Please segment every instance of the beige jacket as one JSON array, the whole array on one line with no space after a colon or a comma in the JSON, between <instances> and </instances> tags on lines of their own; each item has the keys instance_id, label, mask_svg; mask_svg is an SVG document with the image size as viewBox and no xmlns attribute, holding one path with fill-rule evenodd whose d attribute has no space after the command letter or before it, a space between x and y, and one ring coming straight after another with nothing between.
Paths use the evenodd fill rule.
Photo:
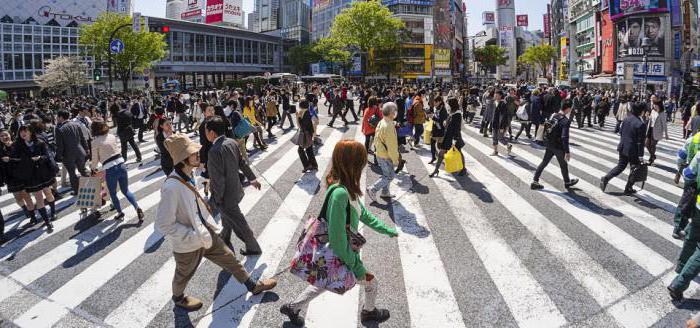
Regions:
<instances>
[{"instance_id":1,"label":"beige jacket","mask_svg":"<svg viewBox=\"0 0 700 328\"><path fill-rule=\"evenodd\" d=\"M162 185L161 192L162 197L157 209L155 221L156 228L165 235L171 244L174 253L189 253L203 248L207 249L212 246L212 235L202 222L198 214L197 204L199 204L199 209L209 228L216 233L220 232L221 228L213 219L206 206L202 201L198 200L195 194L185 184L172 177L179 177L174 170Z\"/></svg>"},{"instance_id":2,"label":"beige jacket","mask_svg":"<svg viewBox=\"0 0 700 328\"><path fill-rule=\"evenodd\" d=\"M119 141L115 135L109 133L105 135L95 137L91 144L91 156L90 168L93 170L97 169L98 165L107 160L117 155L121 155L121 150Z\"/></svg>"}]
</instances>

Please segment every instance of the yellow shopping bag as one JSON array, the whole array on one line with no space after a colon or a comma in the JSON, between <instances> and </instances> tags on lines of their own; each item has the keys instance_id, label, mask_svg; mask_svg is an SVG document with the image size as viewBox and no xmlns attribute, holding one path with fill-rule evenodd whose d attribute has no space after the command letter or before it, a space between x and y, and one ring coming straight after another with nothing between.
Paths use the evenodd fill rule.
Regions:
<instances>
[{"instance_id":1,"label":"yellow shopping bag","mask_svg":"<svg viewBox=\"0 0 700 328\"><path fill-rule=\"evenodd\" d=\"M462 163L462 155L453 144L451 149L446 153L444 158L445 160L445 170L449 173L456 173L462 171L464 167Z\"/></svg>"},{"instance_id":2,"label":"yellow shopping bag","mask_svg":"<svg viewBox=\"0 0 700 328\"><path fill-rule=\"evenodd\" d=\"M433 126L433 122L432 120L428 120L424 125L424 131L423 135L424 143L429 145L431 142L431 135Z\"/></svg>"}]
</instances>

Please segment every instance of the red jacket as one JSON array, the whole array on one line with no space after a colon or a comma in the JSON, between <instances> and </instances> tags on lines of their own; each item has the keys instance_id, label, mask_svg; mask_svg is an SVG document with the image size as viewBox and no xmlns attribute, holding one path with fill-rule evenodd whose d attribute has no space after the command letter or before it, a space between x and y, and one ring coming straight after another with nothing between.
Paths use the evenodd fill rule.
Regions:
<instances>
[{"instance_id":1,"label":"red jacket","mask_svg":"<svg viewBox=\"0 0 700 328\"><path fill-rule=\"evenodd\" d=\"M363 115L362 124L362 131L364 135L371 135L375 133L375 127L371 127L369 123L369 118L373 116L373 115L377 115L379 117L380 121L383 117L382 111L380 110L378 106L374 107L370 107L366 109Z\"/></svg>"}]
</instances>

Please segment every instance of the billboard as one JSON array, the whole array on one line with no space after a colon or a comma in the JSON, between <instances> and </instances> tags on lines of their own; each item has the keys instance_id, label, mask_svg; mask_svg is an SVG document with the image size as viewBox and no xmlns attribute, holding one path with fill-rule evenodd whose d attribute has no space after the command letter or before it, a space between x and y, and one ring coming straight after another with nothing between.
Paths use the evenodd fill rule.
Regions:
<instances>
[{"instance_id":1,"label":"billboard","mask_svg":"<svg viewBox=\"0 0 700 328\"><path fill-rule=\"evenodd\" d=\"M486 11L482 13L482 24L485 25L491 24L495 24L495 13L492 11Z\"/></svg>"},{"instance_id":2,"label":"billboard","mask_svg":"<svg viewBox=\"0 0 700 328\"><path fill-rule=\"evenodd\" d=\"M522 27L527 27L528 25L528 15L517 15L516 18L517 26Z\"/></svg>"},{"instance_id":3,"label":"billboard","mask_svg":"<svg viewBox=\"0 0 700 328\"><path fill-rule=\"evenodd\" d=\"M607 12L603 11L601 15L601 32L602 48L601 52L602 64L602 69L603 73L611 74L614 73L615 67L614 61L615 59L614 42L614 25Z\"/></svg>"},{"instance_id":4,"label":"billboard","mask_svg":"<svg viewBox=\"0 0 700 328\"><path fill-rule=\"evenodd\" d=\"M329 0L312 0L312 7L313 11L321 10L326 8L330 5L331 1Z\"/></svg>"},{"instance_id":5,"label":"billboard","mask_svg":"<svg viewBox=\"0 0 700 328\"><path fill-rule=\"evenodd\" d=\"M645 13L669 12L668 0L609 0L609 9L611 18L614 20L630 15Z\"/></svg>"},{"instance_id":6,"label":"billboard","mask_svg":"<svg viewBox=\"0 0 700 328\"><path fill-rule=\"evenodd\" d=\"M450 67L450 63L451 53L450 49L440 49L436 48L435 50L434 48L434 67L437 69L449 69Z\"/></svg>"},{"instance_id":7,"label":"billboard","mask_svg":"<svg viewBox=\"0 0 700 328\"><path fill-rule=\"evenodd\" d=\"M670 0L671 23L672 27L680 27L682 24L682 14L680 4L680 0Z\"/></svg>"},{"instance_id":8,"label":"billboard","mask_svg":"<svg viewBox=\"0 0 700 328\"><path fill-rule=\"evenodd\" d=\"M433 1L429 0L383 0L382 3L384 6L388 6L400 4L410 5L425 6L431 6L433 5Z\"/></svg>"},{"instance_id":9,"label":"billboard","mask_svg":"<svg viewBox=\"0 0 700 328\"><path fill-rule=\"evenodd\" d=\"M207 0L206 5L206 17L205 22L208 24L217 23L221 23L223 20L224 4L224 0Z\"/></svg>"},{"instance_id":10,"label":"billboard","mask_svg":"<svg viewBox=\"0 0 700 328\"><path fill-rule=\"evenodd\" d=\"M434 44L436 48L449 49L453 48L454 31L452 23L452 15L450 11L450 4L451 0L436 0L433 9L434 37Z\"/></svg>"},{"instance_id":11,"label":"billboard","mask_svg":"<svg viewBox=\"0 0 700 328\"><path fill-rule=\"evenodd\" d=\"M515 9L514 0L496 0L496 8L499 9Z\"/></svg>"},{"instance_id":12,"label":"billboard","mask_svg":"<svg viewBox=\"0 0 700 328\"><path fill-rule=\"evenodd\" d=\"M240 26L244 25L243 13L242 8L242 0L224 0L223 18L223 22Z\"/></svg>"},{"instance_id":13,"label":"billboard","mask_svg":"<svg viewBox=\"0 0 700 328\"><path fill-rule=\"evenodd\" d=\"M2 1L2 13L0 16L9 16L18 24L31 19L37 24L44 25L52 21L61 26L66 26L74 22L78 24L89 24L95 21L98 15L106 10L113 11L119 11L127 13L130 7L130 2L127 0L91 0L71 1L39 0L25 1L18 0L14 1Z\"/></svg>"},{"instance_id":14,"label":"billboard","mask_svg":"<svg viewBox=\"0 0 700 328\"><path fill-rule=\"evenodd\" d=\"M627 18L616 22L618 45L618 58L635 57L640 57L644 56L644 50L641 45L644 38L646 37L651 39L651 46L647 55L662 57L666 54L665 32L668 27L667 20L662 17L635 17L633 18Z\"/></svg>"}]
</instances>

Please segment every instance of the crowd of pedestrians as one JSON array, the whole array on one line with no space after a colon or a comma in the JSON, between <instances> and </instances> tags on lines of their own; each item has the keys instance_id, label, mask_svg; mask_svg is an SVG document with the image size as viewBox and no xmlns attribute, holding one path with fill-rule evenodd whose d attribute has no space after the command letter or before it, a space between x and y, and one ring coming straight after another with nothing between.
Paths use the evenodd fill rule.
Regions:
<instances>
[{"instance_id":1,"label":"crowd of pedestrians","mask_svg":"<svg viewBox=\"0 0 700 328\"><path fill-rule=\"evenodd\" d=\"M607 119L615 119L615 132L619 134L618 164L599 181L603 193L610 181L630 166L633 172L655 163L657 144L668 137L668 124L675 122L679 112L687 140L684 148L679 150L677 182L684 177L684 194L678 206L673 237L685 240L676 271L679 275L668 288L673 300L681 300L683 292L700 271L700 225L692 220L697 216L700 161L694 157L700 149L700 103L686 98L681 106L675 98L662 99L658 94L642 97L610 90L565 89L551 86L503 85L450 85L322 84L253 87L185 93L86 97L49 97L44 100L15 100L3 104L2 111L11 117L0 121L0 179L28 219L27 228L42 222L49 234L58 215L55 203L62 196L62 184L74 197L79 193L80 177L98 176L103 179L117 221L126 216L117 194L118 188L135 210L141 224L145 216L129 186L127 162L130 148L139 164L144 158L139 146L152 131L160 166L166 177L155 220L157 229L171 242L176 266L172 286L173 304L190 311L202 308L202 301L184 292L203 257L229 272L254 295L276 287L275 278L255 280L237 259L231 238L233 234L245 244L238 254L256 257L264 252L239 206L248 187L262 188L248 158L252 151L266 151L278 132L294 130L293 143L305 174L319 171L315 147L323 142L318 132L321 102L327 106L328 127L334 128L337 118L346 126L356 123L364 136L364 143L346 140L330 146L334 149L326 181L327 189L320 218L326 219L328 247L364 289L365 301L361 315L363 321L386 321L390 316L389 310L375 307L379 279L362 263L359 248L354 247L359 222L387 237L397 237L397 232L377 219L359 199L365 195L373 202L398 198L390 189L391 183L406 166L406 152L430 152L431 177L439 177L441 169L460 177L469 174L464 152L469 142L462 128L471 123L492 146L492 156L514 157L513 148L524 133L534 147L543 149L542 161L533 173L531 190L543 190L540 178L550 161L556 157L566 189L574 187L579 180L569 176L568 164L571 160L570 129L603 128ZM280 309L294 325L303 326L302 308L327 289L312 284L293 300L288 300ZM363 191L359 180L367 164L377 166L381 177ZM633 195L634 174L630 174L624 192ZM0 242L5 242L3 222Z\"/></svg>"}]
</instances>

